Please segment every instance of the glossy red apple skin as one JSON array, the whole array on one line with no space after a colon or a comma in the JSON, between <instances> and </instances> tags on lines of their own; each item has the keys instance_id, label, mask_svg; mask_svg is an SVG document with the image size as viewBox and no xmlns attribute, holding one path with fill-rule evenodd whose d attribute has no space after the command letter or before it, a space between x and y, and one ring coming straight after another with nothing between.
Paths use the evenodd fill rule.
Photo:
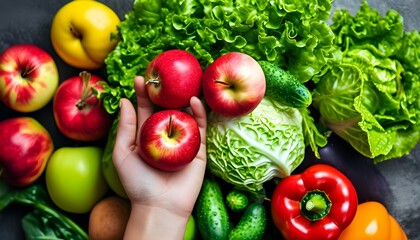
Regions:
<instances>
[{"instance_id":1,"label":"glossy red apple skin","mask_svg":"<svg viewBox=\"0 0 420 240\"><path fill-rule=\"evenodd\" d=\"M0 122L0 134L2 143L0 146L0 165L2 168L2 177L13 186L20 187L28 186L36 181L44 171L46 164L54 149L53 141L49 133L38 121L31 117L17 117L7 119Z\"/></svg>"},{"instance_id":2,"label":"glossy red apple skin","mask_svg":"<svg viewBox=\"0 0 420 240\"><path fill-rule=\"evenodd\" d=\"M59 81L59 73L55 62L49 53L42 49L32 44L17 44L9 47L0 54L0 98L6 106L16 111L23 112L32 112L40 109L49 103L53 96L57 88Z\"/></svg>"},{"instance_id":3,"label":"glossy red apple skin","mask_svg":"<svg viewBox=\"0 0 420 240\"><path fill-rule=\"evenodd\" d=\"M194 118L189 114L179 110L161 110L150 116L144 123L141 129L140 136L140 148L139 153L142 159L150 165L158 169L165 171L177 171L183 168L194 159L198 152L201 144L199 128Z\"/></svg>"},{"instance_id":4,"label":"glossy red apple skin","mask_svg":"<svg viewBox=\"0 0 420 240\"><path fill-rule=\"evenodd\" d=\"M201 80L203 71L199 62L194 55L184 50L173 49L162 52L158 55L149 63L145 74L146 90L152 102L164 109L181 109L189 106L189 102L192 96L201 96Z\"/></svg>"},{"instance_id":5,"label":"glossy red apple skin","mask_svg":"<svg viewBox=\"0 0 420 240\"><path fill-rule=\"evenodd\" d=\"M237 117L245 115L249 113L256 108L264 96L266 87L265 75L262 69L256 60L246 54L238 52L230 52L219 57L204 70L202 81L203 85L203 95L206 102L213 111L221 115L228 117Z\"/></svg>"},{"instance_id":6,"label":"glossy red apple skin","mask_svg":"<svg viewBox=\"0 0 420 240\"><path fill-rule=\"evenodd\" d=\"M62 134L71 139L79 141L90 142L100 140L106 137L109 131L112 121L112 116L106 111L101 102L94 93L93 95L91 88L95 88L98 92L103 91L103 87L100 83L103 79L96 75L85 72L83 72L78 76L71 77L60 83L53 100L53 112L55 121L58 128ZM88 85L84 85L83 74L89 74ZM83 92L85 88L88 92Z\"/></svg>"}]
</instances>

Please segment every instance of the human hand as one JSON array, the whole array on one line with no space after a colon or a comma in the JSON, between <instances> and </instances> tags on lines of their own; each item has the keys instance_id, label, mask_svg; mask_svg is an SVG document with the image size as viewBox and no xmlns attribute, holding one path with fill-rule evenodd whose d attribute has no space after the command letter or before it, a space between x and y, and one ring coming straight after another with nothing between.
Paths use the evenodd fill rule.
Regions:
<instances>
[{"instance_id":1,"label":"human hand","mask_svg":"<svg viewBox=\"0 0 420 240\"><path fill-rule=\"evenodd\" d=\"M129 223L135 223L139 232L139 225L145 226L150 226L154 220L160 221L158 227L162 229L162 221L169 223L172 229L179 224L184 225L190 216L201 187L206 167L206 131L207 123L206 112L204 106L198 98L193 97L190 102L191 107L187 110L196 120L200 129L201 141L200 149L195 159L184 168L175 172L168 172L162 171L150 166L141 159L139 155L139 132L143 123L154 111L154 106L148 96L144 86L144 78L139 76L135 78L134 83L137 100L137 115L134 107L129 100L125 99L121 100L120 118L113 153L113 161L127 195L131 202L132 212ZM142 230L144 235L151 228ZM129 235L128 230L125 236ZM169 234L169 229L165 232ZM160 216L156 216L159 212ZM144 223L147 219L148 223ZM144 239L147 237L143 235Z\"/></svg>"}]
</instances>

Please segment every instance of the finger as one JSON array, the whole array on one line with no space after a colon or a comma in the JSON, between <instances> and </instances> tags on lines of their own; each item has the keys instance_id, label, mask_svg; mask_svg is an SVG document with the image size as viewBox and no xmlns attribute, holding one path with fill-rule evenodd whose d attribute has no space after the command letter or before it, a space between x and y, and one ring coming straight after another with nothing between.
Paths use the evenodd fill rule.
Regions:
<instances>
[{"instance_id":1,"label":"finger","mask_svg":"<svg viewBox=\"0 0 420 240\"><path fill-rule=\"evenodd\" d=\"M202 130L206 130L207 126L207 121L206 110L203 103L202 103L200 99L194 96L190 100L190 105L192 113L201 131Z\"/></svg>"},{"instance_id":2,"label":"finger","mask_svg":"<svg viewBox=\"0 0 420 240\"><path fill-rule=\"evenodd\" d=\"M206 110L203 103L196 97L192 97L190 100L190 107L188 110L192 112L192 115L196 121L198 125L200 133L201 139L201 143L199 151L195 159L185 167L181 173L182 174L179 178L180 183L186 187L178 190L181 195L188 194L186 195L197 197L199 193L202 183L203 177L205 173L207 159L206 156L206 139L207 121ZM186 181L189 183L186 183L185 178L193 181ZM190 205L191 209L194 207Z\"/></svg>"},{"instance_id":3,"label":"finger","mask_svg":"<svg viewBox=\"0 0 420 240\"><path fill-rule=\"evenodd\" d=\"M120 121L119 119L117 130L113 153L113 157L114 161L118 161L121 160L116 156L120 156L120 154L126 155L126 153L130 152L135 145L136 139L136 132L137 124L136 113L134 107L131 102L127 99L121 99L120 116ZM115 165L119 165L119 162Z\"/></svg>"},{"instance_id":4,"label":"finger","mask_svg":"<svg viewBox=\"0 0 420 240\"><path fill-rule=\"evenodd\" d=\"M201 141L201 145L199 154L202 154L198 156L201 160L206 160L206 148L205 150L206 144L206 137L207 123L207 119L206 110L203 103L201 102L199 98L195 97L191 97L190 102L191 110L200 130Z\"/></svg>"},{"instance_id":5,"label":"finger","mask_svg":"<svg viewBox=\"0 0 420 240\"><path fill-rule=\"evenodd\" d=\"M134 80L134 86L135 88L137 101L138 123L139 128L138 131L140 131L140 129L143 124L148 117L153 114L154 108L154 106L149 97L146 91L144 78L141 76L136 76Z\"/></svg>"}]
</instances>

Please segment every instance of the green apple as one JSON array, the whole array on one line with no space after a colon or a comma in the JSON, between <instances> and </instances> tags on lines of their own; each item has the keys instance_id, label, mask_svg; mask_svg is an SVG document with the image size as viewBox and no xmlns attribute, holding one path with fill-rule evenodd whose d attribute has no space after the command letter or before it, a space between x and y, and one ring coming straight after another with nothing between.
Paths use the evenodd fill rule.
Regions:
<instances>
[{"instance_id":1,"label":"green apple","mask_svg":"<svg viewBox=\"0 0 420 240\"><path fill-rule=\"evenodd\" d=\"M184 240L193 240L195 239L196 231L196 226L195 221L193 215L190 215L189 219L186 226L186 230L184 234Z\"/></svg>"},{"instance_id":2,"label":"green apple","mask_svg":"<svg viewBox=\"0 0 420 240\"><path fill-rule=\"evenodd\" d=\"M63 210L73 213L88 213L93 207L107 192L108 186L103 176L101 168L101 161L103 152L102 148L94 146L85 146L83 147L63 147L54 151L47 164L45 177L47 190L51 198L56 205Z\"/></svg>"}]
</instances>

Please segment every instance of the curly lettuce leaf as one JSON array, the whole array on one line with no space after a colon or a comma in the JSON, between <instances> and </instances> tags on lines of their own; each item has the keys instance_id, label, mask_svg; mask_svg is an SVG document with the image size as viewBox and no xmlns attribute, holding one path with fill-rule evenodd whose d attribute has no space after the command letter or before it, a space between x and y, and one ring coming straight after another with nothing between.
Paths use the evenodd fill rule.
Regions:
<instances>
[{"instance_id":1,"label":"curly lettuce leaf","mask_svg":"<svg viewBox=\"0 0 420 240\"><path fill-rule=\"evenodd\" d=\"M325 147L328 142L328 138L332 131L325 129L321 129L322 126L316 123L312 115L311 116L311 111L307 108L303 108L299 110L302 116L302 128L304 136L304 141L306 146L309 146L313 153L316 158L320 159L321 157L319 151L319 147Z\"/></svg>"},{"instance_id":2,"label":"curly lettuce leaf","mask_svg":"<svg viewBox=\"0 0 420 240\"><path fill-rule=\"evenodd\" d=\"M274 62L288 70L303 82L307 81L314 75L318 73L331 57L330 51L335 36L325 21L329 18L333 0L312 0L298 1L276 0L271 1L261 0L224 0L220 1L210 0L170 0L166 1L158 0L134 0L132 11L128 12L118 27L121 39L114 51L109 54L105 61L108 78L108 84L105 88L105 93L101 95L105 109L112 114L118 110L120 98L128 98L134 102L133 78L137 75L143 75L148 63L157 55L163 51L175 48L187 50L196 56L204 68L220 55L233 51L245 52L257 60L266 60Z\"/></svg>"},{"instance_id":3,"label":"curly lettuce leaf","mask_svg":"<svg viewBox=\"0 0 420 240\"><path fill-rule=\"evenodd\" d=\"M351 144L356 150L377 162L399 157L409 154L420 138L420 73L419 62L420 50L416 44L420 44L420 36L417 31L409 32L404 31L403 20L397 11L391 10L383 17L365 1L353 18L346 10L339 10L334 14L331 28L336 35L335 46L337 58L332 61L317 75L312 79L316 84L313 94L313 104L320 112L321 120L328 128Z\"/></svg>"}]
</instances>

